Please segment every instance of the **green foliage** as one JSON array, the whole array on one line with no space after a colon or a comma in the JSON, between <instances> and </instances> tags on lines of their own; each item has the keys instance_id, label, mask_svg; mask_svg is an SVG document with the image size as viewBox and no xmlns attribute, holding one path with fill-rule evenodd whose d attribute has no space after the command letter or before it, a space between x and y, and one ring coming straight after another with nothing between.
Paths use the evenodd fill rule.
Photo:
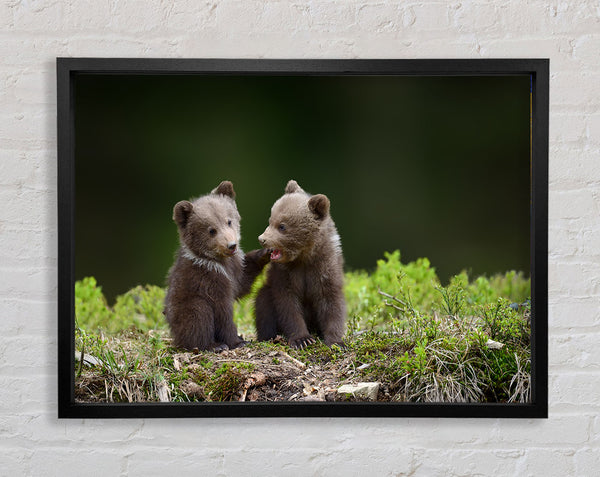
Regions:
<instances>
[{"instance_id":1,"label":"green foliage","mask_svg":"<svg viewBox=\"0 0 600 477\"><path fill-rule=\"evenodd\" d=\"M79 327L89 331L101 331L105 333L112 334L131 327L142 330L159 329L167 329L163 314L165 289L152 285L138 286L117 297L114 307L110 307L102 293L102 288L98 286L94 277L87 277L75 283L75 315Z\"/></svg>"},{"instance_id":2,"label":"green foliage","mask_svg":"<svg viewBox=\"0 0 600 477\"><path fill-rule=\"evenodd\" d=\"M378 260L376 270L370 275L363 271L347 272L345 278L345 293L348 307L349 323L349 328L352 333L360 329L382 329L387 327L392 321L393 316L385 306L386 300L382 292L401 299L407 310L418 306L422 309L430 309L437 300L435 289L439 286L439 280L428 259L422 258L407 264L401 263L399 250L392 253L384 253L385 259Z\"/></svg>"},{"instance_id":3,"label":"green foliage","mask_svg":"<svg viewBox=\"0 0 600 477\"><path fill-rule=\"evenodd\" d=\"M321 341L303 350L292 350L281 342L252 343L252 352L267 358L270 367L279 368L290 357L313 366L340 367L339 380L348 369L355 370L354 379L381 381L390 400L408 401L525 402L529 399L530 346L530 281L520 272L511 271L490 277L470 278L465 271L453 277L446 286L442 285L426 257L406 264L400 261L400 251L384 255L373 272L352 271L345 274L345 290L348 312L348 332L345 339L346 347L327 347ZM96 389L93 380L85 386L108 400L158 399L159 390L167 385L172 401L202 400L217 401L237 399L254 367L242 362L221 363L214 359L198 359L193 363L176 366L175 351L167 345L168 328L162 312L165 290L154 286L139 286L118 297L113 307L109 307L94 277L88 277L75 284L77 326L76 347L85 356L93 356L95 363L90 364L80 360L75 371L79 378L93 367L95 375L103 384ZM255 295L265 281L264 271L256 281L250 294L234 304L234 319L240 333L248 340L255 335L253 306ZM489 339L500 343L499 348L489 348Z\"/></svg>"},{"instance_id":4,"label":"green foliage","mask_svg":"<svg viewBox=\"0 0 600 477\"><path fill-rule=\"evenodd\" d=\"M467 293L466 289L468 285L468 276L464 272L451 278L450 283L446 288L440 287L435 289L442 295L442 306L443 310L447 315L456 316L460 314L466 306L467 302Z\"/></svg>"},{"instance_id":5,"label":"green foliage","mask_svg":"<svg viewBox=\"0 0 600 477\"><path fill-rule=\"evenodd\" d=\"M254 313L254 301L257 293L264 283L266 276L266 267L261 274L256 279L249 294L234 303L234 321L237 326L239 334L246 338L248 338L254 334L255 334Z\"/></svg>"},{"instance_id":6,"label":"green foliage","mask_svg":"<svg viewBox=\"0 0 600 477\"><path fill-rule=\"evenodd\" d=\"M417 319L419 314L431 314L437 312L449 315L472 315L478 311L477 306L495 303L500 297L518 303L525 301L530 294L530 280L525 278L523 273L511 271L488 278L483 275L471 280L465 271L451 278L448 286L443 287L428 259L424 258L405 264L401 263L399 250L392 253L385 252L384 259L378 261L376 270L370 275L363 271L347 272L345 278L345 292L348 309L348 322L349 334L362 329L379 330L405 328L410 319Z\"/></svg>"},{"instance_id":7,"label":"green foliage","mask_svg":"<svg viewBox=\"0 0 600 477\"><path fill-rule=\"evenodd\" d=\"M151 285L138 286L130 290L126 293L117 297L114 307L114 311L115 315L121 323L132 325L141 330L164 328L166 323L163 314L165 291L163 288Z\"/></svg>"},{"instance_id":8,"label":"green foliage","mask_svg":"<svg viewBox=\"0 0 600 477\"><path fill-rule=\"evenodd\" d=\"M82 280L75 283L75 314L77 322L79 326L88 330L96 330L105 326L112 321L113 316L114 316L107 303L100 286L98 286L94 277L87 277Z\"/></svg>"},{"instance_id":9,"label":"green foliage","mask_svg":"<svg viewBox=\"0 0 600 477\"><path fill-rule=\"evenodd\" d=\"M496 304L487 304L480 306L480 315L484 324L483 329L488 334L491 339L507 343L511 343L517 345L528 346L530 342L530 304L528 302L516 307L507 300L503 298L498 298Z\"/></svg>"}]
</instances>

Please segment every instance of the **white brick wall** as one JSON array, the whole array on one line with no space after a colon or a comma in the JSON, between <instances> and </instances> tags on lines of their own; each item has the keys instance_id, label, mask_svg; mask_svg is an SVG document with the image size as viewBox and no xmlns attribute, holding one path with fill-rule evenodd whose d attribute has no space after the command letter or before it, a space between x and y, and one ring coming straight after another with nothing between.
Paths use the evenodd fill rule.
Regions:
<instances>
[{"instance_id":1,"label":"white brick wall","mask_svg":"<svg viewBox=\"0 0 600 477\"><path fill-rule=\"evenodd\" d=\"M419 0L404 2L381 0L190 0L184 1L52 0L4 0L0 7L0 390L0 475L215 475L412 475L416 476L479 475L599 475L600 463L600 225L600 7L599 1L516 0L451 2ZM462 57L549 57L551 61L549 315L550 419L537 421L402 419L352 419L57 421L56 416L56 140L54 59L58 56L402 58Z\"/></svg>"}]
</instances>

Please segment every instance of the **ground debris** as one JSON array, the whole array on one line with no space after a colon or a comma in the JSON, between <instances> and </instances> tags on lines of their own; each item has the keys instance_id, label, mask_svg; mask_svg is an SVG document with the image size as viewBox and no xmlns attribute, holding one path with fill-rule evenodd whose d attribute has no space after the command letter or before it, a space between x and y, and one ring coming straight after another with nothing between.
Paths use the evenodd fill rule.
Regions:
<instances>
[{"instance_id":1,"label":"ground debris","mask_svg":"<svg viewBox=\"0 0 600 477\"><path fill-rule=\"evenodd\" d=\"M158 377L156 380L157 394L160 402L171 402L171 392L163 376Z\"/></svg>"},{"instance_id":2,"label":"ground debris","mask_svg":"<svg viewBox=\"0 0 600 477\"><path fill-rule=\"evenodd\" d=\"M351 396L357 399L365 399L371 401L377 401L378 392L379 392L380 383L376 382L361 382L354 384L347 384L343 385L337 390L337 394L342 397L347 397Z\"/></svg>"}]
</instances>

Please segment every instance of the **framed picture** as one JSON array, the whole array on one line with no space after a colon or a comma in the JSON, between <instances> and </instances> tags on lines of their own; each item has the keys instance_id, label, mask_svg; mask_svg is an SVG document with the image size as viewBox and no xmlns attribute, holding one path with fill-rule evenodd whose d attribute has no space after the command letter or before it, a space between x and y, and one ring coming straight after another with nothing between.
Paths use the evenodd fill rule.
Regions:
<instances>
[{"instance_id":1,"label":"framed picture","mask_svg":"<svg viewBox=\"0 0 600 477\"><path fill-rule=\"evenodd\" d=\"M58 58L57 62L59 255L58 326L59 418L159 417L547 417L547 233L549 61L545 59L415 60L290 60Z\"/></svg>"}]
</instances>

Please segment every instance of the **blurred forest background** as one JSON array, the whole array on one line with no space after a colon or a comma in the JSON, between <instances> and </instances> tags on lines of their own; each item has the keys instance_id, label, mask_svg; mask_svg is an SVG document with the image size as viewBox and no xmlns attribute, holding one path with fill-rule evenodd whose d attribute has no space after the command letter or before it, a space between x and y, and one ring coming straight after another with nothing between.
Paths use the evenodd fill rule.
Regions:
<instances>
[{"instance_id":1,"label":"blurred forest background","mask_svg":"<svg viewBox=\"0 0 600 477\"><path fill-rule=\"evenodd\" d=\"M529 275L530 135L529 76L431 77L328 76L79 75L75 84L76 179L75 248L76 279L94 275L109 301L140 283L163 286L179 242L171 211L175 202L204 194L226 179L233 181L242 222L242 248L247 251L259 247L257 237L266 227L272 203L281 195L288 179L296 179L307 192L326 194L331 200L333 217L340 232L347 269L373 270L385 251L401 250L403 262L427 256L443 282L463 269L475 275L517 270Z\"/></svg>"}]
</instances>

